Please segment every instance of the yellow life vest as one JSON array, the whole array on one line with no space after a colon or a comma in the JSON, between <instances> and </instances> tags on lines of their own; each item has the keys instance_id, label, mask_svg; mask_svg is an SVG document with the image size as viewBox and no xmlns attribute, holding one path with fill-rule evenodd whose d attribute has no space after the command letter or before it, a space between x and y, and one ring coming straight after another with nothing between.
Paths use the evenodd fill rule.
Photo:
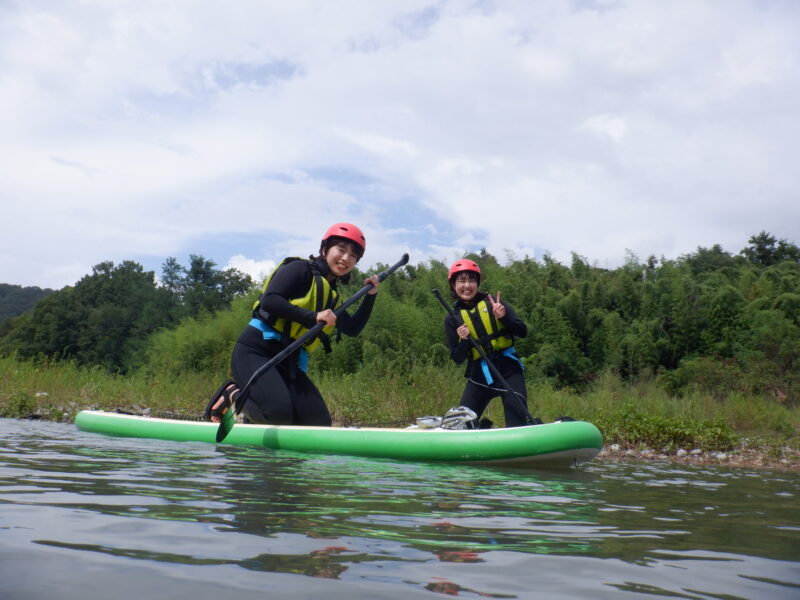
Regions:
<instances>
[{"instance_id":1,"label":"yellow life vest","mask_svg":"<svg viewBox=\"0 0 800 600\"><path fill-rule=\"evenodd\" d=\"M497 320L494 315L491 306L486 299L482 299L471 309L460 309L462 321L468 326L471 335L487 353L501 351L513 345L513 337L507 331L503 323ZM473 361L481 358L480 353L473 347L471 354Z\"/></svg>"},{"instance_id":2,"label":"yellow life vest","mask_svg":"<svg viewBox=\"0 0 800 600\"><path fill-rule=\"evenodd\" d=\"M338 293L330 284L327 278L323 277L314 263L309 261L313 276L312 285L303 297L286 299L292 304L310 311L317 313L327 309L335 310L341 303L341 299ZM282 317L276 318L271 316L261 308L261 298L266 292L269 283L276 272L284 265L295 260L304 260L296 257L290 257L283 260L275 269L266 280L262 288L261 296L253 305L254 314L282 335L284 343L288 344L305 334L309 330L300 323ZM328 348L327 337L334 331L335 327L326 325L320 334L303 345L309 351L315 350L324 342Z\"/></svg>"}]
</instances>

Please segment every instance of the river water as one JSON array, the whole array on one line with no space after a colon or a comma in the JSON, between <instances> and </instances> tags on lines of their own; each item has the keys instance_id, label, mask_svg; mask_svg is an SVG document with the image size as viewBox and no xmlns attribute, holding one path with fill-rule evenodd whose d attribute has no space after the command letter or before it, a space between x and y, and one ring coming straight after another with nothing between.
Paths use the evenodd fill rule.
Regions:
<instances>
[{"instance_id":1,"label":"river water","mask_svg":"<svg viewBox=\"0 0 800 600\"><path fill-rule=\"evenodd\" d=\"M399 462L269 451L265 449L107 437L78 431L73 425L0 419L0 599L116 600L295 598L435 598L437 594L470 598L800 598L800 474L793 472L690 466L659 462L592 462L575 471L517 470Z\"/></svg>"}]
</instances>

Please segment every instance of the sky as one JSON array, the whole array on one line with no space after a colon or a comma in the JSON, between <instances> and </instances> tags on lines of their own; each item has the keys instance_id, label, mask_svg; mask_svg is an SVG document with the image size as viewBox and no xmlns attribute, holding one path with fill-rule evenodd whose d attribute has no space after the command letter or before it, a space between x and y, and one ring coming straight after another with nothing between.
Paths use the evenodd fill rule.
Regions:
<instances>
[{"instance_id":1,"label":"sky","mask_svg":"<svg viewBox=\"0 0 800 600\"><path fill-rule=\"evenodd\" d=\"M387 0L198 2L194 0L38 1L0 0L0 282L54 288L75 284L99 262L133 260L158 274L168 256L186 265L192 253L261 278L283 257L313 254L326 227L340 221L355 223L365 232L368 248L359 268L393 263L409 251L412 264L435 260L454 261L464 253L484 248L500 259L548 256L568 265L574 252L597 266L614 269L633 256L671 259L716 244L736 254L760 231L800 244L800 2L793 0L472 0Z\"/></svg>"}]
</instances>

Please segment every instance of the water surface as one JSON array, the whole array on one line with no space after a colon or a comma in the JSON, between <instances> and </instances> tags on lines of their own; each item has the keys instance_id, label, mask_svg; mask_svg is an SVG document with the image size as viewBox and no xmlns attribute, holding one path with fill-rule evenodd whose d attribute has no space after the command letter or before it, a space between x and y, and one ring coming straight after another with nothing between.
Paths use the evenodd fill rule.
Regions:
<instances>
[{"instance_id":1,"label":"water surface","mask_svg":"<svg viewBox=\"0 0 800 600\"><path fill-rule=\"evenodd\" d=\"M107 437L78 431L73 425L0 419L0 599L32 599L257 598L434 598L436 594L481 598L800 598L800 475L794 472L690 466L667 463L593 462L576 471L510 470L300 454L252 448Z\"/></svg>"}]
</instances>

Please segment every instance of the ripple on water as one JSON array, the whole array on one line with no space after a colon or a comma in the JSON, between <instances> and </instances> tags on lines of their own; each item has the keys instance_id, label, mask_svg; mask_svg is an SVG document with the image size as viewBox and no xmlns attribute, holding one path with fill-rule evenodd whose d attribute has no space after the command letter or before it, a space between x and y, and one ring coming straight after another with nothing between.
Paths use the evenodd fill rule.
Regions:
<instances>
[{"instance_id":1,"label":"ripple on water","mask_svg":"<svg viewBox=\"0 0 800 600\"><path fill-rule=\"evenodd\" d=\"M112 589L116 598L160 597L153 590L176 590L177 597L208 598L235 593L237 598L262 597L266 589L283 598L311 596L397 598L430 597L430 593L505 598L617 598L622 591L641 596L768 598L796 598L800 583L800 519L795 506L800 480L792 473L651 463L591 463L579 471L524 471L303 455L252 448L114 438L79 432L71 425L0 420L4 446L0 458L0 597L106 598ZM87 571L97 589L85 589Z\"/></svg>"}]
</instances>

